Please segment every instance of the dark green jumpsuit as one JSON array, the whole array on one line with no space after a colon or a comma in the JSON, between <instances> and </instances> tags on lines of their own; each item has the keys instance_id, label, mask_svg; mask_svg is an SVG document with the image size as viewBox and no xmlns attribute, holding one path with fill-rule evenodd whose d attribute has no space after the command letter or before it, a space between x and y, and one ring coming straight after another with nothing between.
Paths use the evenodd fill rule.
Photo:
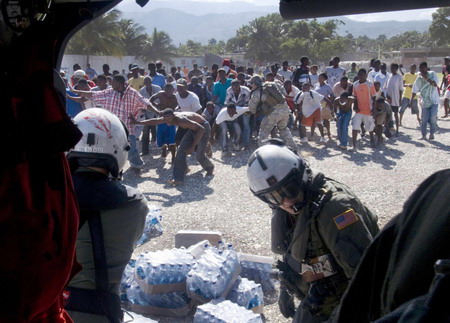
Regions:
<instances>
[{"instance_id":1,"label":"dark green jumpsuit","mask_svg":"<svg viewBox=\"0 0 450 323\"><path fill-rule=\"evenodd\" d=\"M294 322L321 322L331 319L350 280L365 250L378 232L377 218L356 196L346 185L327 178L322 173L312 174L312 181L307 196L308 203L297 216L292 215L281 209L274 209L272 223L272 251L283 255L284 262L288 263L291 269L298 273L303 273L301 282L298 287L305 295L294 317Z\"/></svg>"}]
</instances>

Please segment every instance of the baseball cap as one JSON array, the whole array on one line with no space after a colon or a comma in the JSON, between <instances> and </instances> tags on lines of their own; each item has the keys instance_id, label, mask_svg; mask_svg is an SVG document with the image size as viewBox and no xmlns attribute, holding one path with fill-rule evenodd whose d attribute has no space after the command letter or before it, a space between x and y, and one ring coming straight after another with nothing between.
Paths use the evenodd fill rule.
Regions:
<instances>
[{"instance_id":1,"label":"baseball cap","mask_svg":"<svg viewBox=\"0 0 450 323\"><path fill-rule=\"evenodd\" d=\"M73 77L76 78L84 78L86 74L83 70L79 69L81 70L77 70L73 73Z\"/></svg>"},{"instance_id":2,"label":"baseball cap","mask_svg":"<svg viewBox=\"0 0 450 323\"><path fill-rule=\"evenodd\" d=\"M450 56L445 56L447 57L444 57L445 60L450 60Z\"/></svg>"},{"instance_id":3,"label":"baseball cap","mask_svg":"<svg viewBox=\"0 0 450 323\"><path fill-rule=\"evenodd\" d=\"M187 86L187 82L186 79L182 78L181 78L179 79L178 79L176 83L177 83L177 86L181 86L185 87Z\"/></svg>"},{"instance_id":4,"label":"baseball cap","mask_svg":"<svg viewBox=\"0 0 450 323\"><path fill-rule=\"evenodd\" d=\"M133 64L132 66L131 64L130 71L136 70L134 69L139 69L139 66L135 64Z\"/></svg>"}]
</instances>

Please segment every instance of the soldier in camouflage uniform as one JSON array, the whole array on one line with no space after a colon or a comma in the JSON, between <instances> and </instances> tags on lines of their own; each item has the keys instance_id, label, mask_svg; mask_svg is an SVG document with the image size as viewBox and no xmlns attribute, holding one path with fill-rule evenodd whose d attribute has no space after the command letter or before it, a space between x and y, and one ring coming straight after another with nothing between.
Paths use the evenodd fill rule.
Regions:
<instances>
[{"instance_id":1,"label":"soldier in camouflage uniform","mask_svg":"<svg viewBox=\"0 0 450 323\"><path fill-rule=\"evenodd\" d=\"M273 82L267 82L263 83L260 76L253 76L249 82L252 87L251 97L249 103L249 109L252 114L261 113L265 116L261 123L258 138L258 145L261 146L263 141L267 139L271 131L277 126L281 138L282 138L288 147L289 147L294 151L298 150L294 142L292 134L287 126L289 121L290 110L283 95L277 88L276 84Z\"/></svg>"},{"instance_id":2,"label":"soldier in camouflage uniform","mask_svg":"<svg viewBox=\"0 0 450 323\"><path fill-rule=\"evenodd\" d=\"M308 166L306 161L281 144L272 143L259 148L250 156L247 173L251 191L273 209L272 226L272 252L283 255L283 260L278 262L277 278L281 281L279 304L281 313L286 317L293 317L295 322L323 322L332 320L344 292L365 250L379 230L377 224L377 217L367 208L362 203L346 185L325 177L322 173L315 173ZM294 295L301 300L300 306L295 310Z\"/></svg>"}]
</instances>

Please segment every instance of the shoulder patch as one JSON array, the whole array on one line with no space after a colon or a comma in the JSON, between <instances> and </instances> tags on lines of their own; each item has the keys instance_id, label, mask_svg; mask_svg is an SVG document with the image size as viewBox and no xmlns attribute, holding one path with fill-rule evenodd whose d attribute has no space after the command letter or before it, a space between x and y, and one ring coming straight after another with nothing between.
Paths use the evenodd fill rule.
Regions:
<instances>
[{"instance_id":1,"label":"shoulder patch","mask_svg":"<svg viewBox=\"0 0 450 323\"><path fill-rule=\"evenodd\" d=\"M333 218L338 230L341 230L346 227L358 221L359 219L353 209L348 209L348 210Z\"/></svg>"}]
</instances>

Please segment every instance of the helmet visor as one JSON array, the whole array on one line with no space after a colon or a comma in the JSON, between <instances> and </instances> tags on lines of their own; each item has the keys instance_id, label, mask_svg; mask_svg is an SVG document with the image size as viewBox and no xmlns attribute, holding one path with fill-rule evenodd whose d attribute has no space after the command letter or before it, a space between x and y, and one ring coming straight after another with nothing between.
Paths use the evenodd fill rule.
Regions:
<instances>
[{"instance_id":1,"label":"helmet visor","mask_svg":"<svg viewBox=\"0 0 450 323\"><path fill-rule=\"evenodd\" d=\"M263 191L256 194L258 197L266 203L276 206L282 205L283 199L288 199L295 200L301 197L303 193L302 184L298 182L298 177L294 175L295 176L289 176L289 178L277 187L273 188L269 191Z\"/></svg>"}]
</instances>

